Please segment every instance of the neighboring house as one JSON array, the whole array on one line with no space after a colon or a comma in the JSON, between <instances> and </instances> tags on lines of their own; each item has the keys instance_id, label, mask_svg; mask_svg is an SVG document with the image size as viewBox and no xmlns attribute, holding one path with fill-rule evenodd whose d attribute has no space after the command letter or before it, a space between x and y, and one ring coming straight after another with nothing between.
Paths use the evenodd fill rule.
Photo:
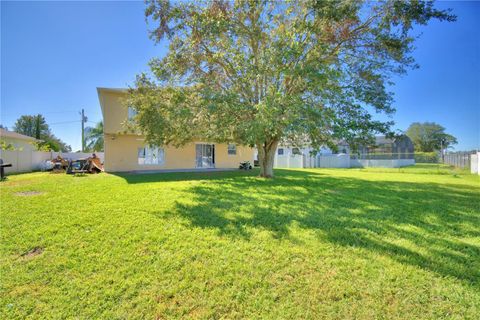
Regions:
<instances>
[{"instance_id":1,"label":"neighboring house","mask_svg":"<svg viewBox=\"0 0 480 320\"><path fill-rule=\"evenodd\" d=\"M217 143L210 141L194 141L180 148L168 146L149 146L143 136L131 133L125 133L123 123L134 115L134 110L123 105L122 99L126 94L126 89L102 88L97 88L98 95L102 111L104 123L104 167L107 172L144 171L187 169L235 168L243 161L249 161L253 163L254 150L250 147L233 144Z\"/></svg>"},{"instance_id":2,"label":"neighboring house","mask_svg":"<svg viewBox=\"0 0 480 320\"><path fill-rule=\"evenodd\" d=\"M32 151L36 150L34 144L37 140L35 138L4 129L0 127L0 141L5 142L6 145L12 145L15 150Z\"/></svg>"},{"instance_id":3,"label":"neighboring house","mask_svg":"<svg viewBox=\"0 0 480 320\"><path fill-rule=\"evenodd\" d=\"M414 147L413 143L409 137L405 135L401 135L395 138L388 138L384 136L377 136L375 140L375 144L372 146L363 146L359 147L358 154L361 157L373 159L377 157L380 159L388 157L392 159L414 159Z\"/></svg>"}]
</instances>

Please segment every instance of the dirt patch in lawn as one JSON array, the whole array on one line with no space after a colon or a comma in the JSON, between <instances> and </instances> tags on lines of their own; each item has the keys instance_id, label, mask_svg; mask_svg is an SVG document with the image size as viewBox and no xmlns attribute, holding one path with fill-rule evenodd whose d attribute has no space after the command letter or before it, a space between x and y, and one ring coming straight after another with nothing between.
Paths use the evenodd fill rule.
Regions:
<instances>
[{"instance_id":1,"label":"dirt patch in lawn","mask_svg":"<svg viewBox=\"0 0 480 320\"><path fill-rule=\"evenodd\" d=\"M34 247L32 249L21 254L20 256L24 258L32 258L39 255L43 253L44 249L45 248L39 247Z\"/></svg>"},{"instance_id":2,"label":"dirt patch in lawn","mask_svg":"<svg viewBox=\"0 0 480 320\"><path fill-rule=\"evenodd\" d=\"M35 191L26 191L22 192L16 192L15 195L20 196L33 196L42 194L45 192Z\"/></svg>"}]
</instances>

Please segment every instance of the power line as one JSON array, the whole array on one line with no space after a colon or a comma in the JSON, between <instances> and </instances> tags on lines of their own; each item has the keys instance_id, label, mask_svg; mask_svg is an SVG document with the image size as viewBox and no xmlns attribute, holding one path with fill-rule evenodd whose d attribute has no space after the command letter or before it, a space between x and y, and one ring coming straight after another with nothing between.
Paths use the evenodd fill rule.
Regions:
<instances>
[{"instance_id":1,"label":"power line","mask_svg":"<svg viewBox=\"0 0 480 320\"><path fill-rule=\"evenodd\" d=\"M57 111L39 112L40 113L33 112L33 114L39 114L43 115L48 114L54 114L67 113L71 113L76 111L78 110L65 110L61 111ZM22 116L17 114L12 113L1 113L3 117L4 116Z\"/></svg>"},{"instance_id":2,"label":"power line","mask_svg":"<svg viewBox=\"0 0 480 320\"><path fill-rule=\"evenodd\" d=\"M82 121L80 120L74 120L70 121L66 121L60 122L48 123L48 125L66 124L73 123L77 123ZM87 120L89 121L84 121L86 122L94 124L97 124L98 122Z\"/></svg>"},{"instance_id":3,"label":"power line","mask_svg":"<svg viewBox=\"0 0 480 320\"><path fill-rule=\"evenodd\" d=\"M61 111L56 111L46 112L42 112L42 114L52 114L67 113L71 113L77 111L75 110L65 110Z\"/></svg>"},{"instance_id":4,"label":"power line","mask_svg":"<svg viewBox=\"0 0 480 320\"><path fill-rule=\"evenodd\" d=\"M76 123L81 121L79 120L76 120L72 121L67 121L61 122L49 123L49 125L65 124L72 123Z\"/></svg>"},{"instance_id":5,"label":"power line","mask_svg":"<svg viewBox=\"0 0 480 320\"><path fill-rule=\"evenodd\" d=\"M58 111L38 112L30 112L32 113L27 115L34 115L39 114L43 115L56 114L61 114L77 112L77 110L66 110L62 111ZM5 117L19 117L23 115L20 113L5 113L1 111L0 112L0 116ZM94 114L96 116L102 115L101 114L99 111L95 110L91 111L89 111L90 114Z\"/></svg>"}]
</instances>

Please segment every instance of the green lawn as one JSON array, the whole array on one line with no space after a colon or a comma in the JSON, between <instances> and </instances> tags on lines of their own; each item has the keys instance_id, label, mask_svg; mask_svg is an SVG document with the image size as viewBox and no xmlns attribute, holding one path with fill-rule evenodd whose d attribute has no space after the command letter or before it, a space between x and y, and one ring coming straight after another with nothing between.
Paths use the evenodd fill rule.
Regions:
<instances>
[{"instance_id":1,"label":"green lawn","mask_svg":"<svg viewBox=\"0 0 480 320\"><path fill-rule=\"evenodd\" d=\"M403 169L334 169L276 170L275 180L263 180L255 176L257 172L189 173L134 175L117 175L105 174L76 177L60 174L36 173L11 176L1 184L1 259L0 318L156 319L184 318L351 319L477 319L480 312L480 182L479 177L433 165L419 165Z\"/></svg>"}]
</instances>

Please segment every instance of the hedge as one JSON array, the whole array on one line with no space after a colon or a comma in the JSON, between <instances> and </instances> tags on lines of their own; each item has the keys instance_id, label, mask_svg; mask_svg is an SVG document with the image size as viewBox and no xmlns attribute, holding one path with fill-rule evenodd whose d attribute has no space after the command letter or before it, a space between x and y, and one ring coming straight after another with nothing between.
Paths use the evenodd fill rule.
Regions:
<instances>
[{"instance_id":1,"label":"hedge","mask_svg":"<svg viewBox=\"0 0 480 320\"><path fill-rule=\"evenodd\" d=\"M438 163L439 161L439 154L436 152L415 152L414 157L416 163Z\"/></svg>"}]
</instances>

